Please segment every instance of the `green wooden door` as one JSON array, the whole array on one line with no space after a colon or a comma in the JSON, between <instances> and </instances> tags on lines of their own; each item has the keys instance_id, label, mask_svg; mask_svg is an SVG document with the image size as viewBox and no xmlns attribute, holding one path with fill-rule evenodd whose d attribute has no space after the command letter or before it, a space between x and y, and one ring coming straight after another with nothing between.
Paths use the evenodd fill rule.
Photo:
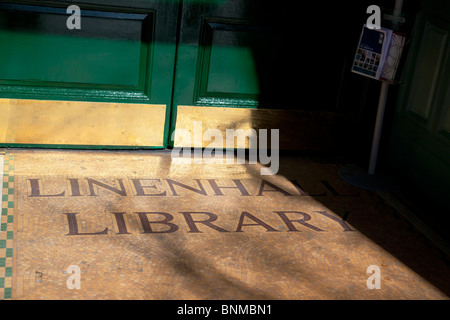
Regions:
<instances>
[{"instance_id":1,"label":"green wooden door","mask_svg":"<svg viewBox=\"0 0 450 320\"><path fill-rule=\"evenodd\" d=\"M179 146L200 144L204 147L216 147L227 146L225 141L200 141L195 136L195 131L213 129L221 131L224 140L228 129L239 130L278 129L280 149L324 150L336 148L346 141L346 117L352 107L339 103L340 83L344 74L346 57L355 50L358 35L365 13L364 2L356 1L349 3L326 3L326 8L319 2L305 1L300 4L292 1L277 2L272 0L184 0L179 25L180 29L176 65L170 145ZM338 29L330 28L334 23L340 24Z\"/></svg>"},{"instance_id":2,"label":"green wooden door","mask_svg":"<svg viewBox=\"0 0 450 320\"><path fill-rule=\"evenodd\" d=\"M180 136L172 135L176 129L194 130L194 123L202 121L203 129L216 128L225 134L227 129L279 129L280 148L313 150L336 149L349 140L347 118L356 111L353 104L342 102L343 91L342 78L351 77L346 60L353 55L362 22L365 17L366 1L353 0L350 4L327 3L326 10L320 2L304 2L300 7L294 2L277 3L272 0L86 0L78 2L81 12L81 29L69 29L66 24L70 15L65 11L74 1L0 1L0 144L4 146L43 146L105 148L148 148L180 145ZM339 30L330 28L338 18ZM311 25L311 14L318 22Z\"/></svg>"},{"instance_id":3,"label":"green wooden door","mask_svg":"<svg viewBox=\"0 0 450 320\"><path fill-rule=\"evenodd\" d=\"M417 195L416 199L425 199L427 208L427 218L436 221L445 227L444 220L448 221L447 214L443 215L441 213L448 213L450 208L448 198L450 187L450 17L450 5L448 1L442 0L428 0L422 1L408 58L403 75L403 82L401 86L393 125L388 146L388 153L386 159L404 178L414 190ZM438 207L442 210L432 210Z\"/></svg>"},{"instance_id":4,"label":"green wooden door","mask_svg":"<svg viewBox=\"0 0 450 320\"><path fill-rule=\"evenodd\" d=\"M0 3L0 111L2 115L0 122L0 143L8 146L45 145L118 148L125 147L165 147L170 115L173 76L175 60L178 1L119 1L86 0L76 3L69 1L17 1ZM76 11L66 11L71 4L77 4L80 8L80 29L67 27L68 19L75 18Z\"/></svg>"}]
</instances>

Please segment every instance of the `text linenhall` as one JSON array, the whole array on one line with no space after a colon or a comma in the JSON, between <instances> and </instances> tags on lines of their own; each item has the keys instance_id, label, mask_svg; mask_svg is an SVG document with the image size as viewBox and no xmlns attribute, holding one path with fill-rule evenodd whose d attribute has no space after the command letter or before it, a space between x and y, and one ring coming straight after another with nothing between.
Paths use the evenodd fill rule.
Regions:
<instances>
[{"instance_id":1,"label":"text linenhall","mask_svg":"<svg viewBox=\"0 0 450 320\"><path fill-rule=\"evenodd\" d=\"M290 192L273 183L263 179L259 183L258 188L251 193L240 179L232 179L225 185L219 185L216 179L193 179L194 183L190 185L171 179L160 179L156 178L152 179L129 179L130 183L133 187L131 192L124 184L124 179L113 179L107 182L89 178L78 179L74 178L67 179L67 187L59 192L55 192L50 194L43 192L43 181L38 178L28 178L29 190L28 197L59 197L70 196L74 197L81 196L98 196L98 189L100 188L109 192L122 196L150 197L155 196L165 197L166 196L179 196L180 189L204 196L225 196L222 190L234 190L233 194L237 194L241 196L263 196L276 193L286 196L311 196L315 197L326 196L360 197L359 193L346 194L339 191L326 180L320 180L319 183L322 189L319 193L310 193L306 190L295 180L290 181L297 192ZM210 187L209 194L205 185Z\"/></svg>"}]
</instances>

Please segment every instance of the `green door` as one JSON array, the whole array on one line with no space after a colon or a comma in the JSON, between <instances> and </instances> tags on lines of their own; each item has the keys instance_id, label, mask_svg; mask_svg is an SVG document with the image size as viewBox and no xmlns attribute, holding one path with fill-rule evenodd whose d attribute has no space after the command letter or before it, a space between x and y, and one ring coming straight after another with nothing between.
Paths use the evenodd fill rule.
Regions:
<instances>
[{"instance_id":1,"label":"green door","mask_svg":"<svg viewBox=\"0 0 450 320\"><path fill-rule=\"evenodd\" d=\"M279 129L279 145L281 149L320 150L338 148L346 141L346 123L353 108L339 102L340 84L344 74L348 75L345 63L347 56L354 51L362 21L356 17L364 18L366 8L362 1L354 1L350 4L326 2L326 10L320 2L305 1L300 4L292 1L276 2L271 0L184 0L180 16L180 29L177 54L170 142L172 146L199 145L206 147L217 147L226 146L226 141L208 140L195 135L195 131L204 133L208 129L220 130L225 140L227 129L259 132L259 129ZM338 22L340 27L336 30L329 26Z\"/></svg>"},{"instance_id":2,"label":"green door","mask_svg":"<svg viewBox=\"0 0 450 320\"><path fill-rule=\"evenodd\" d=\"M196 124L201 123L203 131L213 128L225 133L227 129L278 129L280 149L302 149L313 150L336 149L349 140L345 135L350 131L347 121L356 108L340 99L345 91L341 81L351 73L345 62L353 53L362 21L353 17L365 18L365 2L357 0L345 6L339 3L327 4L326 11L320 2L293 3L264 0L82 0L80 4L80 29L67 27L74 22L76 12L66 10L74 1L0 1L0 146L44 146L102 148L161 148L186 144L175 129L182 129L193 132ZM340 26L338 30L328 28L337 20ZM311 13L317 20L318 24L310 24Z\"/></svg>"},{"instance_id":3,"label":"green door","mask_svg":"<svg viewBox=\"0 0 450 320\"><path fill-rule=\"evenodd\" d=\"M415 28L410 50L403 74L403 83L400 90L395 115L388 146L387 160L404 178L414 190L417 199L424 199L426 207L426 219L445 227L444 219L448 222L450 179L450 28L450 6L448 1L442 0L428 0L422 2Z\"/></svg>"},{"instance_id":4,"label":"green door","mask_svg":"<svg viewBox=\"0 0 450 320\"><path fill-rule=\"evenodd\" d=\"M170 115L173 76L175 60L178 1L119 1L86 0L79 3L80 12L67 9L74 1L23 1L11 3L0 2L0 114L0 143L5 146L28 146L93 147L128 148L165 147Z\"/></svg>"}]
</instances>

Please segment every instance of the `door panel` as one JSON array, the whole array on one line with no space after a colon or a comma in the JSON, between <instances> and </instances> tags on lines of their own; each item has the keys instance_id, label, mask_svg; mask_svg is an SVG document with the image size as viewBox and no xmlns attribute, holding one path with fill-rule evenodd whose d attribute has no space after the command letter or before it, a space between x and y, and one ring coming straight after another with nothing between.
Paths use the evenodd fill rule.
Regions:
<instances>
[{"instance_id":1,"label":"door panel","mask_svg":"<svg viewBox=\"0 0 450 320\"><path fill-rule=\"evenodd\" d=\"M82 22L83 30L70 30L65 27L67 17L65 8L58 8L18 5L4 5L1 14L1 39L4 44L0 53L0 60L7 62L0 71L0 78L11 85L15 82L58 84L75 87L87 87L91 86L106 87L144 88L146 65L149 59L149 51L147 46L142 46L142 42L151 43L151 34L143 30L151 28L154 17L153 13L134 14L128 13L111 13L104 11L93 11L83 10ZM144 72L141 79L139 75L141 68Z\"/></svg>"},{"instance_id":2,"label":"door panel","mask_svg":"<svg viewBox=\"0 0 450 320\"><path fill-rule=\"evenodd\" d=\"M199 36L200 38L197 59L197 67L195 75L194 103L200 105L225 105L239 107L272 106L277 101L273 96L274 77L276 76L274 72L277 65L277 57L274 51L276 44L272 42L275 36L275 25L271 25L261 13L257 11L253 2L248 1L243 4L238 1L229 1L217 8L210 8L211 11L196 19L200 24ZM190 10L188 6L183 8L183 12ZM232 10L235 6L239 9ZM181 46L181 50L185 47Z\"/></svg>"},{"instance_id":3,"label":"door panel","mask_svg":"<svg viewBox=\"0 0 450 320\"><path fill-rule=\"evenodd\" d=\"M38 112L31 122L26 122L27 115L20 116L21 108L10 113L22 121L7 120L9 128L3 128L7 133L0 137L2 145L31 144L45 145L53 141L60 141L59 145L76 146L76 145L106 147L165 147L166 143L164 136L167 132L170 113L176 42L176 23L179 1L81 1L77 3L81 10L81 29L68 29L65 24L70 15L65 12L70 3L66 1L49 2L41 1L38 6L27 3L0 3L0 42L2 46L0 53L0 97L7 99L23 99L55 101L88 101L112 104L108 105L92 104L86 109L86 104L68 103L48 103L46 111ZM88 141L73 138L84 126L88 132L103 132L107 138L111 129L126 132L127 139L95 139ZM14 133L26 130L26 126L43 128L47 132L57 132L58 137L26 139ZM8 114L5 108L26 103L2 102L3 114ZM81 113L89 111L89 127L80 121L87 119ZM132 114L139 120L125 123L124 119L129 119ZM64 125L66 130L57 131L56 123ZM45 116L52 109L52 122ZM23 110L36 108L36 102ZM118 112L104 113L113 109ZM161 115L161 105L164 111Z\"/></svg>"},{"instance_id":4,"label":"door panel","mask_svg":"<svg viewBox=\"0 0 450 320\"><path fill-rule=\"evenodd\" d=\"M429 120L431 110L435 91L438 84L438 77L442 68L442 63L444 63L443 56L448 36L448 32L439 28L427 21L423 27L422 44L417 58L419 63L416 66L412 80L410 102L408 105L409 111L422 119L424 123Z\"/></svg>"},{"instance_id":5,"label":"door panel","mask_svg":"<svg viewBox=\"0 0 450 320\"><path fill-rule=\"evenodd\" d=\"M196 80L195 99L198 104L212 105L219 100L221 104L238 105L254 105L258 103L258 98L261 93L259 85L259 76L257 68L257 63L254 59L254 53L256 45L264 40L264 29L238 20L206 17L203 21L200 33L200 41Z\"/></svg>"}]
</instances>

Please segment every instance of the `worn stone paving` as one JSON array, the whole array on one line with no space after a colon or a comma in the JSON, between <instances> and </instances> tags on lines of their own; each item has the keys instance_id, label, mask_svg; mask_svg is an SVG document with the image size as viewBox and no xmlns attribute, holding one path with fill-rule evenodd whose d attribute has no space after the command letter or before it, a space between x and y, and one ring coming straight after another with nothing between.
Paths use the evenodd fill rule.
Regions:
<instances>
[{"instance_id":1,"label":"worn stone paving","mask_svg":"<svg viewBox=\"0 0 450 320\"><path fill-rule=\"evenodd\" d=\"M337 174L340 164L318 159L286 157L281 160L278 175L260 176L260 164L225 164L219 159L202 164L190 163L185 159L173 159L167 151L92 151L12 149L4 156L0 253L0 298L12 299L293 299L448 299L450 292L450 271L448 257L374 192L356 188L342 181ZM368 272L369 266L377 266L379 273Z\"/></svg>"}]
</instances>

